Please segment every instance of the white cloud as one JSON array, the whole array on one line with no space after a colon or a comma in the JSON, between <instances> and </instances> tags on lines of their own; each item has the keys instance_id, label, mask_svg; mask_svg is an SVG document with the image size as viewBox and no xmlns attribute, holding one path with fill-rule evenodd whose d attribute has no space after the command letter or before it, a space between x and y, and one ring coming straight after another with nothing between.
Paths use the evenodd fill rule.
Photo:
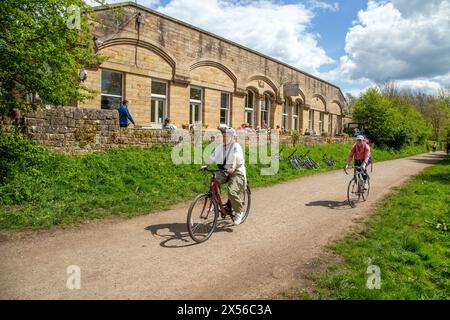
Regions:
<instances>
[{"instance_id":1,"label":"white cloud","mask_svg":"<svg viewBox=\"0 0 450 320\"><path fill-rule=\"evenodd\" d=\"M307 2L309 3L311 9L321 9L333 11L338 11L339 9L339 5L336 1L332 4L327 3L322 1L315 0L311 0Z\"/></svg>"},{"instance_id":2,"label":"white cloud","mask_svg":"<svg viewBox=\"0 0 450 320\"><path fill-rule=\"evenodd\" d=\"M165 14L194 25L262 53L309 72L318 74L318 69L323 65L334 62L327 54L323 48L319 46L316 35L307 30L314 16L314 6L308 7L301 3L293 4L285 4L275 0L173 0L167 4L159 6L156 10ZM338 10L336 6L331 5L321 9ZM320 5L320 1L313 1L316 6Z\"/></svg>"},{"instance_id":3,"label":"white cloud","mask_svg":"<svg viewBox=\"0 0 450 320\"><path fill-rule=\"evenodd\" d=\"M429 94L437 94L441 88L441 87L440 83L434 81L426 80L401 80L395 82L395 86L399 89L410 89L410 90L423 92Z\"/></svg>"},{"instance_id":4,"label":"white cloud","mask_svg":"<svg viewBox=\"0 0 450 320\"><path fill-rule=\"evenodd\" d=\"M339 68L328 73L328 77L355 80L364 79L379 83L391 80L408 80L410 84L421 84L430 89L435 85L423 81L448 74L450 70L450 0L444 0L391 0L390 2L369 0L367 9L359 11L357 20L347 33L345 49L346 55L340 58Z\"/></svg>"}]
</instances>

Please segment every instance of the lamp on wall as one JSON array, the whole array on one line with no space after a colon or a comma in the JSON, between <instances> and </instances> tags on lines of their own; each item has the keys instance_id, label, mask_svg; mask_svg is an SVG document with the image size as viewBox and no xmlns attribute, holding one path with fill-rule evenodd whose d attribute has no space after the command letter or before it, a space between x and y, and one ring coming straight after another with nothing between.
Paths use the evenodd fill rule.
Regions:
<instances>
[{"instance_id":1,"label":"lamp on wall","mask_svg":"<svg viewBox=\"0 0 450 320\"><path fill-rule=\"evenodd\" d=\"M85 69L82 69L79 74L80 79L82 82L86 80L87 78L88 73L87 72Z\"/></svg>"},{"instance_id":2,"label":"lamp on wall","mask_svg":"<svg viewBox=\"0 0 450 320\"><path fill-rule=\"evenodd\" d=\"M142 21L142 16L140 11L136 16L135 18L136 28L138 30L140 29L140 25Z\"/></svg>"}]
</instances>

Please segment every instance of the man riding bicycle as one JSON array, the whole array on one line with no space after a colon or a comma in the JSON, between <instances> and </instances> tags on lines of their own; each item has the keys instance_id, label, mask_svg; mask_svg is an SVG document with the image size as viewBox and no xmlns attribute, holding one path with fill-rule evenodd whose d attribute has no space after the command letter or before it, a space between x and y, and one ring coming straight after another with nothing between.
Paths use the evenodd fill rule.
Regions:
<instances>
[{"instance_id":1,"label":"man riding bicycle","mask_svg":"<svg viewBox=\"0 0 450 320\"><path fill-rule=\"evenodd\" d=\"M221 184L227 182L228 188L228 198L235 213L234 224L239 225L244 217L243 204L240 197L240 193L245 189L246 179L246 171L243 151L241 146L236 142L234 140L236 133L234 129L230 127L221 127L220 130L223 138L223 142L217 146L215 150L210 157L201 168L202 170L207 168L209 164L216 162L221 170L216 176L217 181Z\"/></svg>"},{"instance_id":2,"label":"man riding bicycle","mask_svg":"<svg viewBox=\"0 0 450 320\"><path fill-rule=\"evenodd\" d=\"M368 182L367 184L368 176L367 167L371 162L371 152L369 144L365 142L364 136L358 135L356 138L356 142L353 146L348 156L346 164L344 170L346 173L350 163L355 157L355 161L354 165L362 168L363 174L364 184L364 188L368 190Z\"/></svg>"}]
</instances>

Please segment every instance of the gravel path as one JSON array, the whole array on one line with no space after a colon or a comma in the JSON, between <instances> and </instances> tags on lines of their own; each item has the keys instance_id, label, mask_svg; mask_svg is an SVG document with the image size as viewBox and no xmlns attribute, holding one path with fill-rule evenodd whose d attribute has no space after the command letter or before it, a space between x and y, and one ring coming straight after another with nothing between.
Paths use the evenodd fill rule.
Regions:
<instances>
[{"instance_id":1,"label":"gravel path","mask_svg":"<svg viewBox=\"0 0 450 320\"><path fill-rule=\"evenodd\" d=\"M394 187L400 185L425 168L443 158L445 153L432 153L396 160L376 163L371 178L371 193L368 201L352 209L345 203L347 186L350 176L346 176L341 170L298 179L270 187L255 189L252 194L252 208L248 220L242 226L232 226L227 219L205 244L195 245L189 237L185 225L188 204L182 204L169 210L126 220L115 218L92 222L81 225L36 232L14 233L2 231L0 235L0 299L261 299L273 297L278 293L293 286L302 286L299 277L306 264L323 252L323 248L331 241L343 237L354 224L353 219L364 217L373 210L376 203ZM68 276L65 269L71 265L78 265L81 271L81 289L69 290L66 286Z\"/></svg>"}]
</instances>

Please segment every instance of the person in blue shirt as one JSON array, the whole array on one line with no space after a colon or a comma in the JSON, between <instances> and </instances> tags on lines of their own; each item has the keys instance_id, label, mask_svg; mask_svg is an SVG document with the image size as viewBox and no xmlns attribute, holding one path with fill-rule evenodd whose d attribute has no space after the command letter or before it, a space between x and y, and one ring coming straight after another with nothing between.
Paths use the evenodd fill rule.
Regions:
<instances>
[{"instance_id":1,"label":"person in blue shirt","mask_svg":"<svg viewBox=\"0 0 450 320\"><path fill-rule=\"evenodd\" d=\"M122 104L122 106L117 109L119 113L119 121L120 127L128 127L128 121L131 121L135 126L135 123L128 109L128 101L126 100L124 100Z\"/></svg>"}]
</instances>

